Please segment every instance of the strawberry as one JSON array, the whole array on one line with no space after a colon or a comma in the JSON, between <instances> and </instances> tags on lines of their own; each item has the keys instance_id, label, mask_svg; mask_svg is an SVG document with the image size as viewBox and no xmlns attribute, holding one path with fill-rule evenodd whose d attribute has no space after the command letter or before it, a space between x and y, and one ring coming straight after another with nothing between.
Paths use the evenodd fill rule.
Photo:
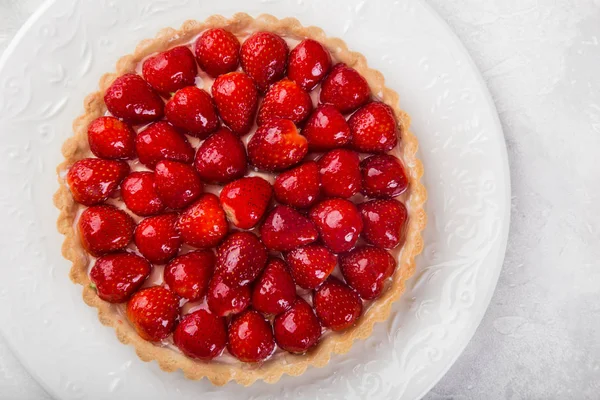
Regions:
<instances>
[{"instance_id":1,"label":"strawberry","mask_svg":"<svg viewBox=\"0 0 600 400\"><path fill-rule=\"evenodd\" d=\"M228 230L228 225L225 214L219 203L217 196L211 193L207 193L202 195L199 199L182 213L177 223L177 227L181 235L183 242L192 246L202 248L208 248L217 246L227 234Z\"/></svg>"},{"instance_id":2,"label":"strawberry","mask_svg":"<svg viewBox=\"0 0 600 400\"><path fill-rule=\"evenodd\" d=\"M170 335L177 325L179 318L179 300L175 294L166 288L159 286L153 286L139 291L132 296L127 305L126 313L128 318L141 338L148 341L158 342Z\"/></svg>"},{"instance_id":3,"label":"strawberry","mask_svg":"<svg viewBox=\"0 0 600 400\"><path fill-rule=\"evenodd\" d=\"M361 297L366 300L371 300L379 297L384 288L385 280L393 275L396 265L396 261L387 251L373 247L367 246L358 248L348 253L344 254L340 257L340 265L342 273L347 283L356 290Z\"/></svg>"},{"instance_id":4,"label":"strawberry","mask_svg":"<svg viewBox=\"0 0 600 400\"><path fill-rule=\"evenodd\" d=\"M189 86L177 91L165 105L165 118L176 127L183 130L190 135L202 139L206 138L219 127L219 121L213 101L210 95L205 91L195 86Z\"/></svg>"},{"instance_id":5,"label":"strawberry","mask_svg":"<svg viewBox=\"0 0 600 400\"><path fill-rule=\"evenodd\" d=\"M361 162L362 179L363 185L362 192L367 196L381 198L391 198L399 195L407 189L409 184L402 162L397 158L391 155L386 154L370 156Z\"/></svg>"},{"instance_id":6,"label":"strawberry","mask_svg":"<svg viewBox=\"0 0 600 400\"><path fill-rule=\"evenodd\" d=\"M358 110L349 118L348 123L352 134L351 137L350 146L359 152L382 153L389 151L396 146L400 134L393 110L387 105L381 102L371 102Z\"/></svg>"},{"instance_id":7,"label":"strawberry","mask_svg":"<svg viewBox=\"0 0 600 400\"><path fill-rule=\"evenodd\" d=\"M194 157L194 150L184 135L166 121L160 121L152 124L138 134L135 140L136 151L140 162L149 168L153 169L158 161L165 160L177 161L184 163L191 163Z\"/></svg>"},{"instance_id":8,"label":"strawberry","mask_svg":"<svg viewBox=\"0 0 600 400\"><path fill-rule=\"evenodd\" d=\"M344 147L350 140L350 129L343 115L332 105L326 104L318 106L308 119L302 131L308 142L310 151L320 151L327 150L339 147Z\"/></svg>"},{"instance_id":9,"label":"strawberry","mask_svg":"<svg viewBox=\"0 0 600 400\"><path fill-rule=\"evenodd\" d=\"M362 312L362 302L357 292L343 283L335 277L329 277L327 281L316 290L313 297L313 303L316 314L324 327L332 329L334 331L340 331L353 326L360 316Z\"/></svg>"},{"instance_id":10,"label":"strawberry","mask_svg":"<svg viewBox=\"0 0 600 400\"><path fill-rule=\"evenodd\" d=\"M116 117L130 124L143 124L155 121L161 119L164 114L164 103L160 96L154 92L151 86L139 76L133 73L129 73L117 78L107 90L104 99L106 105L109 112Z\"/></svg>"},{"instance_id":11,"label":"strawberry","mask_svg":"<svg viewBox=\"0 0 600 400\"><path fill-rule=\"evenodd\" d=\"M290 52L287 76L294 81L304 89L308 91L312 90L323 78L329 71L331 67L331 57L329 52L317 41L310 39L304 39Z\"/></svg>"},{"instance_id":12,"label":"strawberry","mask_svg":"<svg viewBox=\"0 0 600 400\"><path fill-rule=\"evenodd\" d=\"M269 260L263 272L256 282L252 292L252 304L255 309L263 313L276 315L284 311L290 307L296 298L296 286L283 260L274 258Z\"/></svg>"},{"instance_id":13,"label":"strawberry","mask_svg":"<svg viewBox=\"0 0 600 400\"><path fill-rule=\"evenodd\" d=\"M286 258L292 274L297 285L305 289L314 289L324 282L334 269L337 263L337 257L322 245L312 244L307 246L297 248L287 253Z\"/></svg>"},{"instance_id":14,"label":"strawberry","mask_svg":"<svg viewBox=\"0 0 600 400\"><path fill-rule=\"evenodd\" d=\"M67 174L67 182L74 199L77 202L87 206L95 205L106 201L109 197L116 189L129 172L130 168L128 164L122 161L107 160L92 158L86 158L75 162L70 168Z\"/></svg>"},{"instance_id":15,"label":"strawberry","mask_svg":"<svg viewBox=\"0 0 600 400\"><path fill-rule=\"evenodd\" d=\"M311 98L308 93L294 82L288 79L284 79L272 85L266 93L263 101L258 111L257 124L261 125L270 119L289 119L298 124L305 120L311 112L313 107Z\"/></svg>"},{"instance_id":16,"label":"strawberry","mask_svg":"<svg viewBox=\"0 0 600 400\"><path fill-rule=\"evenodd\" d=\"M178 325L173 335L174 344L187 356L194 359L210 360L220 355L225 347L227 342L227 331L226 322L224 318L217 316L204 309L200 309L190 314L186 315Z\"/></svg>"},{"instance_id":17,"label":"strawberry","mask_svg":"<svg viewBox=\"0 0 600 400\"><path fill-rule=\"evenodd\" d=\"M158 194L161 199L166 206L175 209L184 208L198 198L202 194L203 185L194 168L190 165L168 160L162 160L157 163L155 169L155 187Z\"/></svg>"},{"instance_id":18,"label":"strawberry","mask_svg":"<svg viewBox=\"0 0 600 400\"><path fill-rule=\"evenodd\" d=\"M163 211L165 207L162 201L157 194L155 186L155 177L154 173L146 171L137 171L131 173L123 180L121 188L121 195L127 207L136 214L142 216L148 216L157 214Z\"/></svg>"},{"instance_id":19,"label":"strawberry","mask_svg":"<svg viewBox=\"0 0 600 400\"><path fill-rule=\"evenodd\" d=\"M236 70L239 64L240 43L235 35L221 28L212 28L203 32L197 40L195 44L195 53L197 61L201 68L214 78L226 73L231 72Z\"/></svg>"},{"instance_id":20,"label":"strawberry","mask_svg":"<svg viewBox=\"0 0 600 400\"><path fill-rule=\"evenodd\" d=\"M95 256L124 249L132 240L135 223L129 215L113 206L107 205L91 206L84 210L79 218L78 225L80 237L83 247L91 254Z\"/></svg>"},{"instance_id":21,"label":"strawberry","mask_svg":"<svg viewBox=\"0 0 600 400\"><path fill-rule=\"evenodd\" d=\"M219 76L214 82L211 91L218 111L224 123L235 133L240 137L248 133L252 127L258 105L258 93L253 81L249 76L241 72L232 72Z\"/></svg>"},{"instance_id":22,"label":"strawberry","mask_svg":"<svg viewBox=\"0 0 600 400\"><path fill-rule=\"evenodd\" d=\"M221 276L225 282L235 286L245 285L255 280L264 268L267 260L267 251L264 245L257 236L250 232L235 232L228 236L219 246L217 252L217 259L215 272Z\"/></svg>"},{"instance_id":23,"label":"strawberry","mask_svg":"<svg viewBox=\"0 0 600 400\"><path fill-rule=\"evenodd\" d=\"M90 271L90 278L93 287L97 292L98 296L103 300L112 303L121 303L127 301L131 295L139 289L151 272L151 265L143 258L132 253L126 252L120 252L103 256L97 259Z\"/></svg>"},{"instance_id":24,"label":"strawberry","mask_svg":"<svg viewBox=\"0 0 600 400\"><path fill-rule=\"evenodd\" d=\"M309 214L310 218L316 226L325 245L335 253L339 253L348 251L354 247L363 228L362 219L355 205L351 202L347 200L334 198L325 200L319 203L312 208Z\"/></svg>"},{"instance_id":25,"label":"strawberry","mask_svg":"<svg viewBox=\"0 0 600 400\"><path fill-rule=\"evenodd\" d=\"M250 305L251 297L250 285L240 286L228 284L220 275L215 274L212 278L209 283L207 295L207 304L211 312L216 315L225 317L231 315L238 314L245 310Z\"/></svg>"},{"instance_id":26,"label":"strawberry","mask_svg":"<svg viewBox=\"0 0 600 400\"><path fill-rule=\"evenodd\" d=\"M241 47L240 57L243 70L253 79L259 89L263 92L273 83L281 79L284 75L287 64L288 52L289 50L286 42L282 38L275 34L270 32L256 32L246 39Z\"/></svg>"},{"instance_id":27,"label":"strawberry","mask_svg":"<svg viewBox=\"0 0 600 400\"><path fill-rule=\"evenodd\" d=\"M125 123L113 117L107 116L96 118L88 127L88 138L90 149L94 155L100 158L111 159L132 159L135 155L135 132Z\"/></svg>"},{"instance_id":28,"label":"strawberry","mask_svg":"<svg viewBox=\"0 0 600 400\"><path fill-rule=\"evenodd\" d=\"M274 352L275 344L271 324L258 312L253 310L249 310L238 316L234 317L229 327L228 336L228 349L231 354L238 359L244 362L252 363L262 361L266 359Z\"/></svg>"},{"instance_id":29,"label":"strawberry","mask_svg":"<svg viewBox=\"0 0 600 400\"><path fill-rule=\"evenodd\" d=\"M246 151L242 141L227 128L221 128L202 143L197 151L194 163L199 175L204 181L216 183L226 183L244 176L247 169L247 160Z\"/></svg>"},{"instance_id":30,"label":"strawberry","mask_svg":"<svg viewBox=\"0 0 600 400\"><path fill-rule=\"evenodd\" d=\"M141 254L154 264L163 264L170 260L177 254L182 243L181 238L175 226L178 217L177 214L171 213L148 217L141 221L136 228L134 234L134 241Z\"/></svg>"},{"instance_id":31,"label":"strawberry","mask_svg":"<svg viewBox=\"0 0 600 400\"><path fill-rule=\"evenodd\" d=\"M347 198L352 196L360 191L362 186L359 154L353 151L344 149L334 149L323 155L318 161L320 177L324 194L330 197L336 197Z\"/></svg>"},{"instance_id":32,"label":"strawberry","mask_svg":"<svg viewBox=\"0 0 600 400\"><path fill-rule=\"evenodd\" d=\"M329 74L322 82L320 96L320 102L324 104L331 104L341 112L345 114L353 111L368 101L371 95L369 86L366 80L355 70L342 63L339 63L334 66Z\"/></svg>"},{"instance_id":33,"label":"strawberry","mask_svg":"<svg viewBox=\"0 0 600 400\"><path fill-rule=\"evenodd\" d=\"M145 60L142 66L142 74L144 79L158 92L167 95L184 87L194 85L197 72L196 62L194 56L188 47L182 46L178 46L151 57Z\"/></svg>"},{"instance_id":34,"label":"strawberry","mask_svg":"<svg viewBox=\"0 0 600 400\"><path fill-rule=\"evenodd\" d=\"M408 216L406 207L401 202L394 200L374 200L359 205L358 208L361 214L364 226L363 233L364 238L370 243L378 247L392 249L403 243Z\"/></svg>"},{"instance_id":35,"label":"strawberry","mask_svg":"<svg viewBox=\"0 0 600 400\"><path fill-rule=\"evenodd\" d=\"M316 241L318 237L318 233L313 223L306 217L290 207L278 205L269 213L264 222L260 228L260 233L262 241L269 250L278 251L288 251L300 246L309 244Z\"/></svg>"},{"instance_id":36,"label":"strawberry","mask_svg":"<svg viewBox=\"0 0 600 400\"><path fill-rule=\"evenodd\" d=\"M278 120L270 120L263 125L259 127L248 143L247 148L250 161L253 165L259 169L267 171L280 171L299 163L306 156L308 149L307 140L299 134L297 128L291 120L280 119Z\"/></svg>"},{"instance_id":37,"label":"strawberry","mask_svg":"<svg viewBox=\"0 0 600 400\"><path fill-rule=\"evenodd\" d=\"M283 172L276 177L273 187L276 199L281 203L298 208L305 208L311 206L317 199L320 193L320 181L317 163L313 161L309 161L290 170Z\"/></svg>"},{"instance_id":38,"label":"strawberry","mask_svg":"<svg viewBox=\"0 0 600 400\"><path fill-rule=\"evenodd\" d=\"M293 353L304 353L317 344L321 336L321 326L310 305L299 296L291 308L276 317L273 324L275 339L278 346L287 351Z\"/></svg>"},{"instance_id":39,"label":"strawberry","mask_svg":"<svg viewBox=\"0 0 600 400\"><path fill-rule=\"evenodd\" d=\"M181 255L171 260L164 270L164 277L165 281L171 290L181 297L191 301L197 301L202 299L206 294L209 282L214 270L215 260L215 256L212 250L198 250Z\"/></svg>"},{"instance_id":40,"label":"strawberry","mask_svg":"<svg viewBox=\"0 0 600 400\"><path fill-rule=\"evenodd\" d=\"M228 184L224 187L220 194L220 198L221 204L229 220L237 227L243 229L249 229L255 226L263 216L270 202L272 195L272 189L270 183L259 177L245 177Z\"/></svg>"}]
</instances>

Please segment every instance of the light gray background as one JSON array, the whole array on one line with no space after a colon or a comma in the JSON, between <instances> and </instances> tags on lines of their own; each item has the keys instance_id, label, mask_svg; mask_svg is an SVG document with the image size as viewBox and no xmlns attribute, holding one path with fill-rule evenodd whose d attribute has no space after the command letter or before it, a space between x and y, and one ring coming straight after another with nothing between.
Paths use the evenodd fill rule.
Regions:
<instances>
[{"instance_id":1,"label":"light gray background","mask_svg":"<svg viewBox=\"0 0 600 400\"><path fill-rule=\"evenodd\" d=\"M600 393L600 0L426 0L450 25L463 42L478 66L493 96L503 125L510 161L512 185L512 221L507 256L497 289L481 326L463 354L438 385L425 398L429 400L452 399L599 399ZM0 337L0 399L50 399L25 370ZM0 55L20 27L43 1L39 0L0 0Z\"/></svg>"}]
</instances>

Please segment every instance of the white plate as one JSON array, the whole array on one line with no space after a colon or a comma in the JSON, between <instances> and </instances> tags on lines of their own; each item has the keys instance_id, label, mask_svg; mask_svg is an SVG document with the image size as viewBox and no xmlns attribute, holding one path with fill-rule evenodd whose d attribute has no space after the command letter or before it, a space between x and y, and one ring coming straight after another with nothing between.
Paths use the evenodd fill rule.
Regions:
<instances>
[{"instance_id":1,"label":"white plate","mask_svg":"<svg viewBox=\"0 0 600 400\"><path fill-rule=\"evenodd\" d=\"M491 298L503 260L509 224L509 178L505 145L495 109L476 68L451 30L423 3L413 0L385 1L252 0L210 1L162 0L144 1L68 1L49 1L26 23L0 61L0 203L3 274L0 283L0 329L30 373L56 398L130 399L199 398L202 394L211 398L354 398L417 399L429 390L453 363L475 331ZM120 345L111 329L101 326L94 312L81 301L81 288L72 284L67 277L70 264L60 257L61 236L54 230L57 213L50 200L57 187L54 170L61 159L60 144L71 135L71 121L81 113L83 96L96 89L100 74L113 70L118 56L131 52L137 42L166 26L178 26L187 18L203 19L214 13L230 15L237 11L298 17L303 24L322 26L329 35L343 37L351 48L365 53L371 66L384 72L388 85L401 93L401 106L413 116L413 129L421 142L421 156L426 168L425 181L429 194L425 252L418 260L418 271L387 322L378 325L370 339L356 344L348 354L334 357L328 367L308 370L302 377L285 377L276 385L258 383L247 389L231 383L219 389L205 381L186 381L181 373L166 374L154 363L146 364L137 359L131 347Z\"/></svg>"}]
</instances>

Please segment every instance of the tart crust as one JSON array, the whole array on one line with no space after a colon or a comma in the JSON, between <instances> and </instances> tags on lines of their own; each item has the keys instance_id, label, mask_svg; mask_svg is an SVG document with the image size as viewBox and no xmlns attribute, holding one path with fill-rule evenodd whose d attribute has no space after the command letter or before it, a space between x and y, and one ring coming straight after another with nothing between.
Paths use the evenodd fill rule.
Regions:
<instances>
[{"instance_id":1,"label":"tart crust","mask_svg":"<svg viewBox=\"0 0 600 400\"><path fill-rule=\"evenodd\" d=\"M418 140L409 130L410 116L399 108L399 97L396 92L386 87L381 73L368 67L365 57L357 52L350 51L341 39L327 37L324 31L317 27L303 27L297 19L291 18L278 19L273 16L264 14L254 18L244 13L238 13L229 19L219 15L212 16L202 22L193 20L185 21L180 29L166 28L159 31L155 38L141 41L133 53L118 60L115 72L106 74L101 77L98 91L87 96L84 101L85 112L73 122L74 135L65 141L62 150L65 159L57 168L60 186L54 197L54 202L60 213L57 223L58 231L65 236L62 248L63 256L72 262L70 277L73 282L83 286L83 299L90 306L98 309L98 317L102 324L113 327L119 340L123 343L134 346L139 358L147 362L155 359L162 370L170 372L181 369L188 379L196 380L206 377L215 385L223 385L231 380L247 386L259 380L274 384L285 374L300 376L309 366L322 367L328 363L332 355L346 353L356 339L367 339L376 323L387 319L392 305L405 290L405 281L415 272L415 258L423 249L422 231L427 223L424 205L427 195L421 180L423 169L421 161L417 158ZM154 344L140 338L133 328L114 306L100 299L90 285L88 274L88 256L81 244L74 224L78 208L66 184L65 171L76 161L88 156L87 126L95 119L105 114L106 110L103 97L106 90L118 76L135 70L137 64L149 55L188 42L205 30L214 27L224 28L236 35L242 35L261 30L270 31L284 36L301 39L311 38L323 44L337 60L355 68L367 81L374 95L393 108L399 124L402 137L399 143L401 157L406 167L410 183L410 192L406 204L409 214L409 220L405 243L398 257L398 266L388 289L362 315L357 325L340 333L332 332L323 337L319 345L304 355L283 354L257 365L193 360L172 349Z\"/></svg>"}]
</instances>

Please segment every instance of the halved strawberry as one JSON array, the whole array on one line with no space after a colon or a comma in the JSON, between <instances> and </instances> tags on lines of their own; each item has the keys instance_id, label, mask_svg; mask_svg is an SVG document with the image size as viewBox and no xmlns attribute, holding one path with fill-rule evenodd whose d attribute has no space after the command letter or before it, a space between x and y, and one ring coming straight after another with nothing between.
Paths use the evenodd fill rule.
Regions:
<instances>
[{"instance_id":1,"label":"halved strawberry","mask_svg":"<svg viewBox=\"0 0 600 400\"><path fill-rule=\"evenodd\" d=\"M99 205L90 207L84 210L80 216L78 223L80 237L83 247L92 255L97 256L123 249L131 242L135 226L135 222L127 213L110 205Z\"/></svg>"},{"instance_id":2,"label":"halved strawberry","mask_svg":"<svg viewBox=\"0 0 600 400\"><path fill-rule=\"evenodd\" d=\"M308 119L301 133L306 137L311 151L320 151L343 147L350 142L350 129L344 116L332 105L326 104L318 106Z\"/></svg>"},{"instance_id":3,"label":"halved strawberry","mask_svg":"<svg viewBox=\"0 0 600 400\"><path fill-rule=\"evenodd\" d=\"M155 177L154 173L146 171L136 171L131 173L123 180L121 188L121 195L127 207L134 213L141 216L150 216L162 212L165 207L162 201L156 192L155 183Z\"/></svg>"},{"instance_id":4,"label":"halved strawberry","mask_svg":"<svg viewBox=\"0 0 600 400\"><path fill-rule=\"evenodd\" d=\"M331 66L331 57L329 52L317 41L310 39L304 39L290 52L287 76L294 81L304 89L308 91L312 90L330 70Z\"/></svg>"},{"instance_id":5,"label":"halved strawberry","mask_svg":"<svg viewBox=\"0 0 600 400\"><path fill-rule=\"evenodd\" d=\"M219 203L217 196L211 193L205 193L198 200L184 211L182 213L177 223L177 227L184 242L192 246L202 248L208 248L217 246L227 234L228 230L228 225L225 214Z\"/></svg>"},{"instance_id":6,"label":"halved strawberry","mask_svg":"<svg viewBox=\"0 0 600 400\"><path fill-rule=\"evenodd\" d=\"M358 208L361 214L363 221L363 237L370 243L378 247L389 249L393 249L402 243L404 239L408 216L406 207L400 202L395 200L374 200L359 205Z\"/></svg>"},{"instance_id":7,"label":"halved strawberry","mask_svg":"<svg viewBox=\"0 0 600 400\"><path fill-rule=\"evenodd\" d=\"M207 304L211 312L219 316L223 317L240 313L246 309L250 305L251 297L250 285L240 286L234 285L227 283L220 275L215 274L209 283L207 295Z\"/></svg>"},{"instance_id":8,"label":"halved strawberry","mask_svg":"<svg viewBox=\"0 0 600 400\"><path fill-rule=\"evenodd\" d=\"M334 149L323 155L318 161L319 170L323 193L330 197L350 198L361 190L362 182L360 167L360 159L358 153L351 150L341 149Z\"/></svg>"},{"instance_id":9,"label":"halved strawberry","mask_svg":"<svg viewBox=\"0 0 600 400\"><path fill-rule=\"evenodd\" d=\"M292 120L295 124L299 124L307 118L313 108L312 101L308 93L294 82L288 79L284 79L273 84L267 91L258 111L257 124L261 125L270 119L287 119Z\"/></svg>"},{"instance_id":10,"label":"halved strawberry","mask_svg":"<svg viewBox=\"0 0 600 400\"><path fill-rule=\"evenodd\" d=\"M355 246L363 227L362 219L355 205L351 202L347 200L336 198L325 200L319 203L312 208L309 214L311 219L317 228L322 239L326 246L334 252L339 253L348 251Z\"/></svg>"},{"instance_id":11,"label":"halved strawberry","mask_svg":"<svg viewBox=\"0 0 600 400\"><path fill-rule=\"evenodd\" d=\"M371 95L370 89L366 80L354 69L342 63L337 63L332 69L321 85L320 102L324 104L330 104L334 106L342 113L350 113L368 101Z\"/></svg>"},{"instance_id":12,"label":"halved strawberry","mask_svg":"<svg viewBox=\"0 0 600 400\"><path fill-rule=\"evenodd\" d=\"M157 193L165 205L171 208L176 209L184 208L198 198L202 194L203 185L194 168L190 165L168 160L162 160L156 164L155 171L155 185Z\"/></svg>"},{"instance_id":13,"label":"halved strawberry","mask_svg":"<svg viewBox=\"0 0 600 400\"><path fill-rule=\"evenodd\" d=\"M197 40L195 44L195 53L197 61L201 68L214 78L226 73L231 72L236 70L239 64L239 59L240 43L236 36L230 32L220 28L212 28L203 32Z\"/></svg>"},{"instance_id":14,"label":"halved strawberry","mask_svg":"<svg viewBox=\"0 0 600 400\"><path fill-rule=\"evenodd\" d=\"M258 93L253 81L249 76L241 72L232 72L219 76L214 82L211 91L218 111L224 123L235 133L239 136L243 136L249 132L253 124L258 105Z\"/></svg>"},{"instance_id":15,"label":"halved strawberry","mask_svg":"<svg viewBox=\"0 0 600 400\"><path fill-rule=\"evenodd\" d=\"M308 150L308 146L306 138L299 134L295 124L290 120L280 119L278 120L270 120L258 128L254 135L250 138L247 148L250 161L255 167L267 171L278 171L283 170L301 162L306 155Z\"/></svg>"},{"instance_id":16,"label":"halved strawberry","mask_svg":"<svg viewBox=\"0 0 600 400\"><path fill-rule=\"evenodd\" d=\"M391 155L385 154L371 156L365 159L361 163L362 178L363 186L362 191L366 196L381 198L391 198L400 195L407 189L409 184L407 176L402 163L399 159Z\"/></svg>"},{"instance_id":17,"label":"halved strawberry","mask_svg":"<svg viewBox=\"0 0 600 400\"><path fill-rule=\"evenodd\" d=\"M155 286L143 289L134 294L127 304L127 316L137 332L139 336L146 340L156 342L164 339L172 333L178 323L180 310L179 309L179 300L175 294L166 288L159 286Z\"/></svg>"},{"instance_id":18,"label":"halved strawberry","mask_svg":"<svg viewBox=\"0 0 600 400\"><path fill-rule=\"evenodd\" d=\"M242 361L251 363L265 360L272 354L275 348L275 342L271 325L259 312L252 310L248 310L242 314L233 318L228 331L228 350L233 356Z\"/></svg>"},{"instance_id":19,"label":"halved strawberry","mask_svg":"<svg viewBox=\"0 0 600 400\"><path fill-rule=\"evenodd\" d=\"M220 355L225 347L227 342L227 333L226 322L224 318L217 316L204 309L200 309L190 314L186 315L178 325L173 335L174 344L187 356L195 359L210 360Z\"/></svg>"},{"instance_id":20,"label":"halved strawberry","mask_svg":"<svg viewBox=\"0 0 600 400\"><path fill-rule=\"evenodd\" d=\"M289 50L286 42L282 38L275 34L270 32L256 32L246 39L242 45L240 55L242 68L255 82L257 87L263 92L267 89L269 85L281 79L284 75L287 64L288 52Z\"/></svg>"},{"instance_id":21,"label":"halved strawberry","mask_svg":"<svg viewBox=\"0 0 600 400\"><path fill-rule=\"evenodd\" d=\"M320 190L320 183L319 172L316 161L309 161L290 170L283 172L277 176L273 187L276 199L281 203L298 208L305 208L310 206L316 201L319 196Z\"/></svg>"},{"instance_id":22,"label":"halved strawberry","mask_svg":"<svg viewBox=\"0 0 600 400\"><path fill-rule=\"evenodd\" d=\"M203 139L206 138L219 127L219 121L213 101L210 95L205 91L195 86L189 86L177 91L165 105L165 116L168 121L176 127L183 130L190 135Z\"/></svg>"},{"instance_id":23,"label":"halved strawberry","mask_svg":"<svg viewBox=\"0 0 600 400\"><path fill-rule=\"evenodd\" d=\"M316 314L324 327L337 331L346 329L354 325L362 313L362 302L357 292L331 275L315 292L313 298L313 303Z\"/></svg>"},{"instance_id":24,"label":"halved strawberry","mask_svg":"<svg viewBox=\"0 0 600 400\"><path fill-rule=\"evenodd\" d=\"M337 257L322 245L312 244L310 245L296 248L286 254L286 259L295 282L299 286L305 289L313 289L317 287L327 279L337 264Z\"/></svg>"},{"instance_id":25,"label":"halved strawberry","mask_svg":"<svg viewBox=\"0 0 600 400\"><path fill-rule=\"evenodd\" d=\"M89 206L98 204L106 201L109 197L117 188L130 171L129 165L122 161L117 161L94 158L86 158L75 162L70 168L67 174L67 182L74 199L79 203Z\"/></svg>"},{"instance_id":26,"label":"halved strawberry","mask_svg":"<svg viewBox=\"0 0 600 400\"><path fill-rule=\"evenodd\" d=\"M176 222L178 218L177 214L171 213L146 218L139 223L135 230L134 239L136 245L141 254L151 262L155 264L164 264L177 254L182 243L181 238L175 226Z\"/></svg>"},{"instance_id":27,"label":"halved strawberry","mask_svg":"<svg viewBox=\"0 0 600 400\"><path fill-rule=\"evenodd\" d=\"M254 286L252 294L252 304L255 309L263 313L276 315L284 311L290 307L296 298L296 287L294 281L287 268L286 264L283 260L276 258L270 259L261 275L257 280Z\"/></svg>"},{"instance_id":28,"label":"halved strawberry","mask_svg":"<svg viewBox=\"0 0 600 400\"><path fill-rule=\"evenodd\" d=\"M142 66L142 74L145 80L157 91L167 95L180 89L187 86L194 85L197 72L196 62L194 56L188 47L184 46L178 46L160 53L145 60Z\"/></svg>"},{"instance_id":29,"label":"halved strawberry","mask_svg":"<svg viewBox=\"0 0 600 400\"><path fill-rule=\"evenodd\" d=\"M90 271L90 279L94 288L101 299L111 303L121 303L127 301L131 295L141 287L151 271L151 266L149 262L143 258L132 253L126 252L120 252L103 256L97 259Z\"/></svg>"},{"instance_id":30,"label":"halved strawberry","mask_svg":"<svg viewBox=\"0 0 600 400\"><path fill-rule=\"evenodd\" d=\"M133 73L129 73L117 78L107 90L105 95L104 100L109 112L116 117L132 124L143 124L155 121L161 119L164 114L164 103L160 96L154 92L151 86L141 77Z\"/></svg>"},{"instance_id":31,"label":"halved strawberry","mask_svg":"<svg viewBox=\"0 0 600 400\"><path fill-rule=\"evenodd\" d=\"M321 326L318 319L310 305L299 296L293 306L289 309L276 317L273 324L275 339L278 346L287 351L293 353L304 353L317 344L321 336Z\"/></svg>"},{"instance_id":32,"label":"halved strawberry","mask_svg":"<svg viewBox=\"0 0 600 400\"><path fill-rule=\"evenodd\" d=\"M229 220L237 227L243 229L249 229L255 226L263 216L271 200L272 194L272 189L270 184L264 178L256 177L245 177L227 184L220 193L220 198L221 204Z\"/></svg>"},{"instance_id":33,"label":"halved strawberry","mask_svg":"<svg viewBox=\"0 0 600 400\"><path fill-rule=\"evenodd\" d=\"M94 155L100 158L111 159L129 159L135 157L135 148L134 144L135 138L135 132L125 123L113 117L107 116L96 118L88 127L88 138L90 149Z\"/></svg>"},{"instance_id":34,"label":"halved strawberry","mask_svg":"<svg viewBox=\"0 0 600 400\"><path fill-rule=\"evenodd\" d=\"M260 233L262 241L269 250L280 251L288 251L300 246L309 244L316 241L318 237L318 233L313 223L306 217L290 207L278 205L269 213L264 222L260 228Z\"/></svg>"},{"instance_id":35,"label":"halved strawberry","mask_svg":"<svg viewBox=\"0 0 600 400\"><path fill-rule=\"evenodd\" d=\"M215 256L212 250L198 250L181 255L171 260L164 270L164 277L165 281L171 290L181 297L191 301L197 301L202 299L206 294L209 282L213 274L215 263Z\"/></svg>"},{"instance_id":36,"label":"halved strawberry","mask_svg":"<svg viewBox=\"0 0 600 400\"><path fill-rule=\"evenodd\" d=\"M164 160L178 161L184 163L191 163L194 157L194 150L185 136L169 123L165 121L160 121L150 125L138 134L135 140L136 151L140 162L150 168L154 168L157 162Z\"/></svg>"},{"instance_id":37,"label":"halved strawberry","mask_svg":"<svg viewBox=\"0 0 600 400\"><path fill-rule=\"evenodd\" d=\"M377 248L369 246L365 246L356 249L340 256L340 265L342 273L347 283L357 291L361 298L368 300L374 299L380 296L384 288L385 281L393 275L396 265L396 261L387 251Z\"/></svg>"},{"instance_id":38,"label":"halved strawberry","mask_svg":"<svg viewBox=\"0 0 600 400\"><path fill-rule=\"evenodd\" d=\"M248 284L256 279L263 269L267 260L267 251L264 245L258 237L250 232L235 232L228 236L219 246L217 252L216 272L228 283L239 286Z\"/></svg>"},{"instance_id":39,"label":"halved strawberry","mask_svg":"<svg viewBox=\"0 0 600 400\"><path fill-rule=\"evenodd\" d=\"M383 153L389 151L395 147L400 134L393 110L388 105L381 102L371 102L358 110L349 118L348 123L352 133L350 144L352 148L360 152L377 153Z\"/></svg>"},{"instance_id":40,"label":"halved strawberry","mask_svg":"<svg viewBox=\"0 0 600 400\"><path fill-rule=\"evenodd\" d=\"M212 135L201 144L197 151L194 164L201 178L205 181L215 183L225 183L243 177L247 169L247 161L246 150L240 139L227 128L223 127Z\"/></svg>"}]
</instances>

